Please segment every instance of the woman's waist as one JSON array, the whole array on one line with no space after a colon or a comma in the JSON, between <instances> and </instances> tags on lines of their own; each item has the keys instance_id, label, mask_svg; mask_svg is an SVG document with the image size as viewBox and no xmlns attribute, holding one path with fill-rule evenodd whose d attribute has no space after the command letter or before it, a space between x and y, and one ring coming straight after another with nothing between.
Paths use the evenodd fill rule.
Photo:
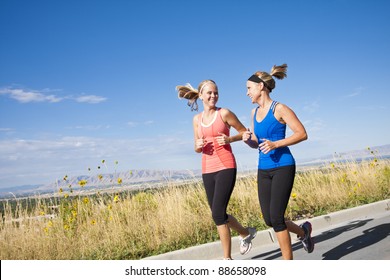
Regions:
<instances>
[{"instance_id":1,"label":"woman's waist","mask_svg":"<svg viewBox=\"0 0 390 280\"><path fill-rule=\"evenodd\" d=\"M270 160L274 161L289 160L294 159L294 158L289 148L287 147L281 147L283 148L278 148L267 153L266 154L260 151L259 150L259 154L260 160Z\"/></svg>"},{"instance_id":2,"label":"woman's waist","mask_svg":"<svg viewBox=\"0 0 390 280\"><path fill-rule=\"evenodd\" d=\"M216 155L212 156L208 155L203 155L202 160L202 173L208 173L217 171L228 168L236 168L236 163L235 158L233 154L229 154L229 155L220 156Z\"/></svg>"}]
</instances>

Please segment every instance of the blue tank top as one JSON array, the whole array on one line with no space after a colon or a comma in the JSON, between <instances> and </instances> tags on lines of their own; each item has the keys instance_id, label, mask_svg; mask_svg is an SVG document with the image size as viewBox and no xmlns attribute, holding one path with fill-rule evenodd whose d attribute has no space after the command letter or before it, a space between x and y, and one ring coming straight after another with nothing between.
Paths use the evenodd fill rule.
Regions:
<instances>
[{"instance_id":1,"label":"blue tank top","mask_svg":"<svg viewBox=\"0 0 390 280\"><path fill-rule=\"evenodd\" d=\"M260 139L264 138L271 141L276 141L285 138L286 124L282 124L275 118L274 113L274 109L278 102L273 101L267 114L264 119L260 122L257 121L256 118L258 108L257 107L254 116L254 133L259 141L259 145L261 143ZM282 147L271 151L269 153L265 154L259 150L259 154L258 169L269 169L284 166L294 165L295 161L288 147Z\"/></svg>"}]
</instances>

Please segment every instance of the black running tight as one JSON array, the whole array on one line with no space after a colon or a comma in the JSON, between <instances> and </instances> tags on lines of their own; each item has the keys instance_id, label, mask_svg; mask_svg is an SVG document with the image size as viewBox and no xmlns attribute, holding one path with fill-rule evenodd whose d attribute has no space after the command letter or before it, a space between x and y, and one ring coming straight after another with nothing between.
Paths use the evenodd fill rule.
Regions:
<instances>
[{"instance_id":1,"label":"black running tight","mask_svg":"<svg viewBox=\"0 0 390 280\"><path fill-rule=\"evenodd\" d=\"M234 167L230 169L225 169L217 172L204 174L202 176L207 197L209 205L211 209L213 219L216 225L222 225L228 223L228 216L226 212L227 206L231 196L235 184L237 171Z\"/></svg>"},{"instance_id":2,"label":"black running tight","mask_svg":"<svg viewBox=\"0 0 390 280\"><path fill-rule=\"evenodd\" d=\"M258 177L257 181L258 185L258 196L264 220L267 225L271 227L277 232L285 230L286 226L284 217L293 186L296 168L294 164L290 166L286 166L264 170L258 170Z\"/></svg>"}]
</instances>

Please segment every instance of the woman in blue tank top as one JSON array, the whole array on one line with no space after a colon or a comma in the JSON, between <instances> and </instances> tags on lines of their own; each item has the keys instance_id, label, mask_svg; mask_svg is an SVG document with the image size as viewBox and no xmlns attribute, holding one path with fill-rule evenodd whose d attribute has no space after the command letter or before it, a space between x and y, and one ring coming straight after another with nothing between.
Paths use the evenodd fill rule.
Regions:
<instances>
[{"instance_id":1,"label":"woman in blue tank top","mask_svg":"<svg viewBox=\"0 0 390 280\"><path fill-rule=\"evenodd\" d=\"M312 228L310 223L306 222L299 226L291 221L287 221L284 217L293 186L295 174L295 161L288 146L296 144L307 139L307 134L305 128L292 110L287 106L271 99L270 94L275 87L275 81L273 77L280 79L286 78L287 64L279 66L274 66L269 74L263 71L258 71L247 80L247 94L251 99L252 103L258 104L258 107L252 110L252 129L243 134L243 141L251 147L259 150L258 173L257 181L258 185L258 195L262 213L266 224L274 229L284 259L292 259L293 255L292 251L291 240L289 232L297 234L300 239L305 250L310 254L314 248L314 243L311 237ZM293 134L286 138L286 125L292 130Z\"/></svg>"}]
</instances>

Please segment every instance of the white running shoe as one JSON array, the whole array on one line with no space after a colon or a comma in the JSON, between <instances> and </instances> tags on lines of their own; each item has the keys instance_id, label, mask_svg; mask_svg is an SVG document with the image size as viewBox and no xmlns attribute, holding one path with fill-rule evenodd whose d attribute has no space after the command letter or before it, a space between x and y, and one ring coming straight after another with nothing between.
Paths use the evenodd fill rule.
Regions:
<instances>
[{"instance_id":1,"label":"white running shoe","mask_svg":"<svg viewBox=\"0 0 390 280\"><path fill-rule=\"evenodd\" d=\"M244 238L240 237L240 253L243 255L247 254L251 249L252 247L252 242L250 241L256 237L257 231L255 228L249 227L248 226L249 235L245 237Z\"/></svg>"}]
</instances>

